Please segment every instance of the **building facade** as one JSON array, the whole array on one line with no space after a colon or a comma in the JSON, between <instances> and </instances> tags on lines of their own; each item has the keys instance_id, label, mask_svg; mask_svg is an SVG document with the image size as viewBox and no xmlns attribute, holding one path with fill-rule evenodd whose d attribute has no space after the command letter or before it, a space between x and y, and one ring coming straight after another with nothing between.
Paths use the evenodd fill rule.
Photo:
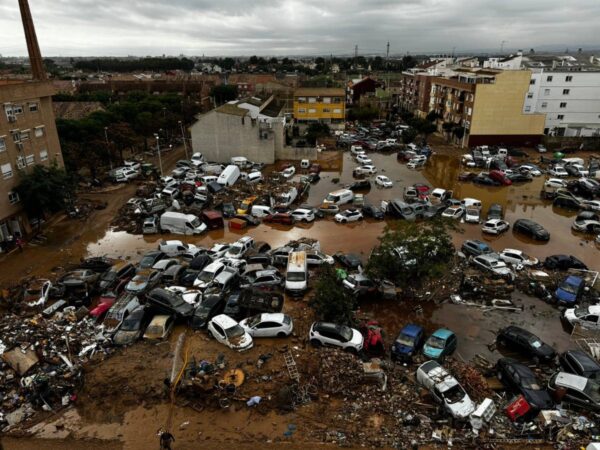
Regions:
<instances>
[{"instance_id":1,"label":"building facade","mask_svg":"<svg viewBox=\"0 0 600 450\"><path fill-rule=\"evenodd\" d=\"M548 135L565 136L600 136L600 71L580 71L562 70L559 66L555 69L533 69L530 84L524 101L523 112L527 114L544 113L546 117L544 128L544 133Z\"/></svg>"},{"instance_id":2,"label":"building facade","mask_svg":"<svg viewBox=\"0 0 600 450\"><path fill-rule=\"evenodd\" d=\"M56 129L51 97L55 92L50 81L16 82L0 81L0 104L2 108L0 118L0 243L10 240L16 235L27 235L31 230L31 224L22 209L22 205L18 195L14 190L20 181L20 174L28 172L34 165L48 165L55 164L60 167L64 166L60 145Z\"/></svg>"},{"instance_id":3,"label":"building facade","mask_svg":"<svg viewBox=\"0 0 600 450\"><path fill-rule=\"evenodd\" d=\"M318 121L329 123L343 123L345 119L346 113L345 90L342 88L298 88L294 93L293 112L295 120L301 123L306 123Z\"/></svg>"},{"instance_id":4,"label":"building facade","mask_svg":"<svg viewBox=\"0 0 600 450\"><path fill-rule=\"evenodd\" d=\"M231 157L243 156L252 161L268 164L274 163L277 155L285 145L285 119L281 116L282 105L275 100L274 95L266 99L255 97L248 99L230 102L208 112L197 116L197 121L190 128L193 152L202 152L206 160L218 162L229 163Z\"/></svg>"},{"instance_id":5,"label":"building facade","mask_svg":"<svg viewBox=\"0 0 600 450\"><path fill-rule=\"evenodd\" d=\"M398 80L392 82L390 89L394 104L398 105L401 109L412 112L419 117L423 117L427 115L429 111L430 105L431 83L432 75L425 73L403 72Z\"/></svg>"},{"instance_id":6,"label":"building facade","mask_svg":"<svg viewBox=\"0 0 600 450\"><path fill-rule=\"evenodd\" d=\"M529 70L512 71L486 70L477 69L473 70L464 69L455 76L449 78L433 77L431 83L430 110L435 110L442 118L439 124L439 131L443 132L443 123L451 123L463 129L461 144L469 146L502 144L509 145L534 145L540 142L543 135L545 116L541 114L524 114L523 109L524 99L530 84L531 74Z\"/></svg>"}]
</instances>

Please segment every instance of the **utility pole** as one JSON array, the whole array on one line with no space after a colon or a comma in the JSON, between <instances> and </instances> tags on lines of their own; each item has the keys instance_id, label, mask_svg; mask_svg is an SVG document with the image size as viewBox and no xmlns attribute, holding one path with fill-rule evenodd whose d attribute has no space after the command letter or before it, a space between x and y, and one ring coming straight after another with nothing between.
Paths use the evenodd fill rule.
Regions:
<instances>
[{"instance_id":1,"label":"utility pole","mask_svg":"<svg viewBox=\"0 0 600 450\"><path fill-rule=\"evenodd\" d=\"M357 59L358 53L358 45L355 45L354 60L354 66L356 70Z\"/></svg>"},{"instance_id":2,"label":"utility pole","mask_svg":"<svg viewBox=\"0 0 600 450\"><path fill-rule=\"evenodd\" d=\"M186 161L187 160L189 159L188 154L187 146L186 142L186 138L182 121L178 121L179 124L181 129L183 143L186 157Z\"/></svg>"},{"instance_id":3,"label":"utility pole","mask_svg":"<svg viewBox=\"0 0 600 450\"><path fill-rule=\"evenodd\" d=\"M159 164L161 177L163 177L163 170L162 161L159 143L159 134L155 133L156 141L157 151L159 159Z\"/></svg>"},{"instance_id":4,"label":"utility pole","mask_svg":"<svg viewBox=\"0 0 600 450\"><path fill-rule=\"evenodd\" d=\"M110 170L113 170L112 158L111 153L110 145L109 143L107 131L108 131L108 127L104 127L105 140L106 142L108 154L109 158Z\"/></svg>"}]
</instances>

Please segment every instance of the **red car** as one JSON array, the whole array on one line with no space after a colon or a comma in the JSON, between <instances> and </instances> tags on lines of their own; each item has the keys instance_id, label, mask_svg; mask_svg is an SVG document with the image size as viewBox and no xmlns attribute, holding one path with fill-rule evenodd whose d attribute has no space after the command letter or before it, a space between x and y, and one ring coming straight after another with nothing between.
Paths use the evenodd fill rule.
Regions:
<instances>
[{"instance_id":1,"label":"red car","mask_svg":"<svg viewBox=\"0 0 600 450\"><path fill-rule=\"evenodd\" d=\"M512 185L512 181L504 174L504 172L497 170L491 170L489 173L489 177L505 186Z\"/></svg>"},{"instance_id":2,"label":"red car","mask_svg":"<svg viewBox=\"0 0 600 450\"><path fill-rule=\"evenodd\" d=\"M100 297L98 305L90 311L89 315L97 321L98 323L104 316L114 303L116 299L116 294L112 293L107 294Z\"/></svg>"},{"instance_id":3,"label":"red car","mask_svg":"<svg viewBox=\"0 0 600 450\"><path fill-rule=\"evenodd\" d=\"M269 223L278 223L286 225L293 225L295 220L293 216L291 214L287 213L274 213L276 214L267 215L263 220L264 222Z\"/></svg>"}]
</instances>

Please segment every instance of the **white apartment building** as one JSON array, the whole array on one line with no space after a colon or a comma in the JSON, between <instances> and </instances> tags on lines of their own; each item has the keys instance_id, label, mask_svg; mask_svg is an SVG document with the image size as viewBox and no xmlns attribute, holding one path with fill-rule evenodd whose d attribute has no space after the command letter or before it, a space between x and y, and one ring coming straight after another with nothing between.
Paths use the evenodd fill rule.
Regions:
<instances>
[{"instance_id":1,"label":"white apartment building","mask_svg":"<svg viewBox=\"0 0 600 450\"><path fill-rule=\"evenodd\" d=\"M531 69L532 73L529 90L526 96L523 109L523 113L545 113L546 117L544 133L548 135L567 136L600 136L600 71L586 71L562 70L558 67L554 69Z\"/></svg>"}]
</instances>

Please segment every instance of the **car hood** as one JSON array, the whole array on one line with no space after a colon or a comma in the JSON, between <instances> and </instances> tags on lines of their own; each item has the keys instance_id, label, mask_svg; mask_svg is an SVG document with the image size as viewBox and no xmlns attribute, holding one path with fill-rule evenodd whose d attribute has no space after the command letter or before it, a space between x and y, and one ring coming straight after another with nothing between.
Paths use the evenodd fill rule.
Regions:
<instances>
[{"instance_id":1,"label":"car hood","mask_svg":"<svg viewBox=\"0 0 600 450\"><path fill-rule=\"evenodd\" d=\"M138 339L140 331L124 331L118 330L115 334L112 340L115 345L126 345L130 344L134 342Z\"/></svg>"},{"instance_id":2,"label":"car hood","mask_svg":"<svg viewBox=\"0 0 600 450\"><path fill-rule=\"evenodd\" d=\"M409 355L414 349L414 346L409 346L395 342L393 346L393 348L396 353Z\"/></svg>"},{"instance_id":3,"label":"car hood","mask_svg":"<svg viewBox=\"0 0 600 450\"><path fill-rule=\"evenodd\" d=\"M362 348L364 342L364 338L362 334L357 330L353 329L353 335L351 339L350 338L350 342L359 348Z\"/></svg>"},{"instance_id":4,"label":"car hood","mask_svg":"<svg viewBox=\"0 0 600 450\"><path fill-rule=\"evenodd\" d=\"M446 402L445 405L447 409L451 413L453 417L461 419L467 418L475 409L476 405L470 398L468 395L465 395L462 400L451 404Z\"/></svg>"},{"instance_id":5,"label":"car hood","mask_svg":"<svg viewBox=\"0 0 600 450\"><path fill-rule=\"evenodd\" d=\"M423 354L426 356L433 358L438 358L442 353L443 349L440 349L432 347L426 344L425 344L423 348Z\"/></svg>"},{"instance_id":6,"label":"car hood","mask_svg":"<svg viewBox=\"0 0 600 450\"><path fill-rule=\"evenodd\" d=\"M566 309L564 312L564 318L570 323L576 322L577 318L575 314L575 308L569 308L571 309Z\"/></svg>"},{"instance_id":7,"label":"car hood","mask_svg":"<svg viewBox=\"0 0 600 450\"><path fill-rule=\"evenodd\" d=\"M568 303L575 303L577 299L576 295L573 294L566 291L559 287L555 292L555 297L560 301Z\"/></svg>"},{"instance_id":8,"label":"car hood","mask_svg":"<svg viewBox=\"0 0 600 450\"><path fill-rule=\"evenodd\" d=\"M245 331L244 335L241 336L237 338L230 340L229 342L232 348L238 350L243 350L250 349L253 345L253 340L249 333Z\"/></svg>"}]
</instances>

